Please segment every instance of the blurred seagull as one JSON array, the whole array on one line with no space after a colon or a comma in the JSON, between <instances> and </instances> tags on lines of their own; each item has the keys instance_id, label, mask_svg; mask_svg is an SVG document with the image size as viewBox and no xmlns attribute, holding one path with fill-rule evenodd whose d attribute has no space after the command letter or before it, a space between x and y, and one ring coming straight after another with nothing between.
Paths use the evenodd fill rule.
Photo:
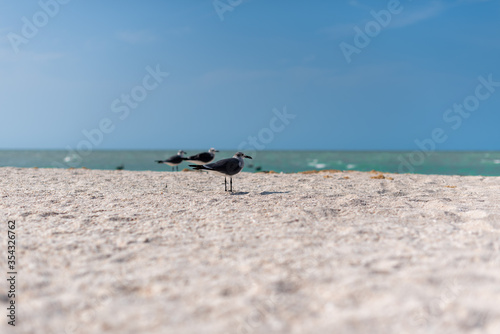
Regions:
<instances>
[{"instance_id":1,"label":"blurred seagull","mask_svg":"<svg viewBox=\"0 0 500 334\"><path fill-rule=\"evenodd\" d=\"M172 170L173 172L176 167L178 172L178 165L182 163L182 161L186 160L186 158L182 156L187 153L182 150L179 150L177 154L177 155L172 156L165 160L156 160L157 163L162 163L172 166Z\"/></svg>"},{"instance_id":2,"label":"blurred seagull","mask_svg":"<svg viewBox=\"0 0 500 334\"><path fill-rule=\"evenodd\" d=\"M187 161L198 165L202 165L207 164L213 161L215 156L215 152L219 152L220 151L213 149L215 148L210 148L209 152L204 152L185 158Z\"/></svg>"},{"instance_id":3,"label":"blurred seagull","mask_svg":"<svg viewBox=\"0 0 500 334\"><path fill-rule=\"evenodd\" d=\"M241 152L237 152L232 158L224 159L220 160L216 162L203 165L188 165L196 170L204 170L217 172L223 174L225 177L225 191L227 191L227 183L226 176L230 176L230 192L232 192L232 176L238 174L242 170L244 166L244 162L243 158L253 159L249 156L248 156Z\"/></svg>"}]
</instances>

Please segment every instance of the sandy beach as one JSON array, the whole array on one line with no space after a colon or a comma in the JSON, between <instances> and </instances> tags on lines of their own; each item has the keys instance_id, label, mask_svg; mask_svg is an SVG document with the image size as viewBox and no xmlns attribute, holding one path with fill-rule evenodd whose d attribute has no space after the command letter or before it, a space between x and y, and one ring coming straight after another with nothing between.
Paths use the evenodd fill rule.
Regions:
<instances>
[{"instance_id":1,"label":"sandy beach","mask_svg":"<svg viewBox=\"0 0 500 334\"><path fill-rule=\"evenodd\" d=\"M4 278L7 271L7 220L15 220L17 248L16 327L7 325L7 284L4 279L0 300L3 312L0 328L1 333L402 333L500 333L500 177L423 175L356 172L329 172L305 174L239 174L233 181L234 193L224 192L224 177L198 172L142 172L75 169L38 169L0 168L1 267Z\"/></svg>"}]
</instances>

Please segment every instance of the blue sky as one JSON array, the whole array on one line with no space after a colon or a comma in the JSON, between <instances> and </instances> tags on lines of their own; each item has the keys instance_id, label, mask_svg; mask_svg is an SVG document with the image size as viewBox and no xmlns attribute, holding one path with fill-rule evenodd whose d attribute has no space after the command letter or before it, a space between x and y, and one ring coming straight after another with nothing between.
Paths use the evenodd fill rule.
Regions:
<instances>
[{"instance_id":1,"label":"blue sky","mask_svg":"<svg viewBox=\"0 0 500 334\"><path fill-rule=\"evenodd\" d=\"M213 147L229 150L259 145L258 149L378 150L415 150L419 142L439 150L500 150L500 83L500 47L500 1L489 0L409 1L370 1L366 0L326 1L193 0L151 1L42 0L38 1L1 1L0 6L0 149L188 149ZM453 111L453 105L466 103L471 111ZM432 138L436 128L441 130L439 138ZM353 52L345 56L346 45Z\"/></svg>"}]
</instances>

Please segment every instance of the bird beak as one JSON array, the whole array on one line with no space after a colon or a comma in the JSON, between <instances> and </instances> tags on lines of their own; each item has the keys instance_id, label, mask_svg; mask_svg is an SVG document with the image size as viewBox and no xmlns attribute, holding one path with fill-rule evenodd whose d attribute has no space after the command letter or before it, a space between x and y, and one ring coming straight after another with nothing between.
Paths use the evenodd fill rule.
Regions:
<instances>
[{"instance_id":1,"label":"bird beak","mask_svg":"<svg viewBox=\"0 0 500 334\"><path fill-rule=\"evenodd\" d=\"M244 154L244 158L252 159L252 157L245 155Z\"/></svg>"},{"instance_id":2,"label":"bird beak","mask_svg":"<svg viewBox=\"0 0 500 334\"><path fill-rule=\"evenodd\" d=\"M219 152L219 150L215 150L215 152Z\"/></svg>"}]
</instances>

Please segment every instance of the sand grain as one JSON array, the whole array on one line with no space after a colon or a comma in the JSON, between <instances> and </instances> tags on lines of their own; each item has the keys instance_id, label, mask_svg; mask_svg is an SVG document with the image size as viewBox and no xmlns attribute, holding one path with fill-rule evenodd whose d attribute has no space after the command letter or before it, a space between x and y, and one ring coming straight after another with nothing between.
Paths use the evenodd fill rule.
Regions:
<instances>
[{"instance_id":1,"label":"sand grain","mask_svg":"<svg viewBox=\"0 0 500 334\"><path fill-rule=\"evenodd\" d=\"M4 221L16 219L18 247L18 326L13 330L3 319L0 329L3 333L364 333L500 333L500 177L382 174L351 172L296 174L258 174L242 173L234 181L235 194L224 193L223 177L192 172L167 173L153 172L0 168L0 212ZM6 246L6 227L3 223L1 242ZM6 261L1 261L2 271L6 272ZM2 308L8 300L1 298Z\"/></svg>"}]
</instances>

